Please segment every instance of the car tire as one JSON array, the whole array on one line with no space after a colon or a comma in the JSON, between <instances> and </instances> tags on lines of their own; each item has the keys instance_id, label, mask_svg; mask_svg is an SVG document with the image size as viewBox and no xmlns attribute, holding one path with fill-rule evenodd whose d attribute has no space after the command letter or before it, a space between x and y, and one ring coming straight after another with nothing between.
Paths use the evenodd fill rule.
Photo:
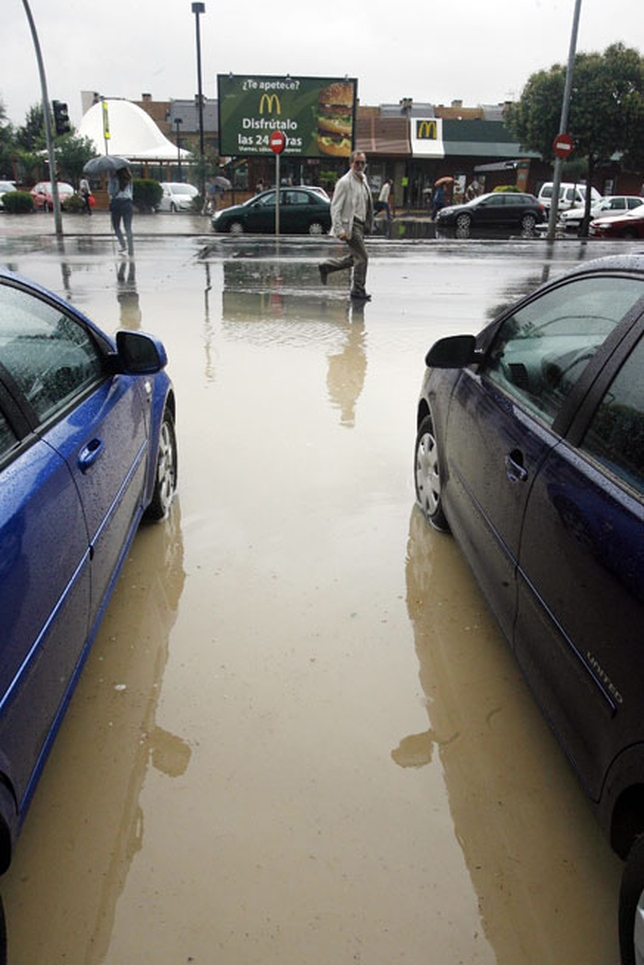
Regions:
<instances>
[{"instance_id":1,"label":"car tire","mask_svg":"<svg viewBox=\"0 0 644 965\"><path fill-rule=\"evenodd\" d=\"M628 240L637 240L638 236L637 232L632 229L626 229L622 234L623 239Z\"/></svg>"},{"instance_id":2,"label":"car tire","mask_svg":"<svg viewBox=\"0 0 644 965\"><path fill-rule=\"evenodd\" d=\"M462 213L457 216L456 221L456 228L460 231L464 233L469 233L471 226L472 220L469 214Z\"/></svg>"},{"instance_id":3,"label":"car tire","mask_svg":"<svg viewBox=\"0 0 644 965\"><path fill-rule=\"evenodd\" d=\"M537 220L535 215L527 213L523 215L520 222L522 231L526 232L533 232L535 228Z\"/></svg>"},{"instance_id":4,"label":"car tire","mask_svg":"<svg viewBox=\"0 0 644 965\"><path fill-rule=\"evenodd\" d=\"M150 503L145 513L146 518L153 520L161 520L167 516L176 491L177 479L177 447L174 420L170 411L166 407L160 429L153 495Z\"/></svg>"},{"instance_id":5,"label":"car tire","mask_svg":"<svg viewBox=\"0 0 644 965\"><path fill-rule=\"evenodd\" d=\"M322 223L318 221L314 221L309 224L308 229L308 234L314 236L319 236L325 234L325 229Z\"/></svg>"},{"instance_id":6,"label":"car tire","mask_svg":"<svg viewBox=\"0 0 644 965\"><path fill-rule=\"evenodd\" d=\"M449 532L449 525L442 507L441 495L442 485L442 475L439 450L434 428L433 420L431 414L421 420L416 437L414 461L414 475L416 499L421 510L427 521L439 531Z\"/></svg>"},{"instance_id":7,"label":"car tire","mask_svg":"<svg viewBox=\"0 0 644 965\"><path fill-rule=\"evenodd\" d=\"M619 934L621 958L622 965L637 965L644 960L644 835L640 835L635 841L629 853L622 877L619 906Z\"/></svg>"},{"instance_id":8,"label":"car tire","mask_svg":"<svg viewBox=\"0 0 644 965\"><path fill-rule=\"evenodd\" d=\"M230 234L237 235L243 234L245 230L243 225L240 221L235 221L230 224L229 229Z\"/></svg>"}]
</instances>

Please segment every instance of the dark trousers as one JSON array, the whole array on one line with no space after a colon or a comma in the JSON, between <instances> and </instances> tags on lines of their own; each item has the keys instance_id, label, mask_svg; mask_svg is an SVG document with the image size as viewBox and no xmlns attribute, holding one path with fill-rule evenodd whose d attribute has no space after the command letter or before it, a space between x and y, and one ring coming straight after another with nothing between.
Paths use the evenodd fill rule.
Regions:
<instances>
[{"instance_id":1,"label":"dark trousers","mask_svg":"<svg viewBox=\"0 0 644 965\"><path fill-rule=\"evenodd\" d=\"M121 250L124 251L126 247L126 241L121 230L121 223L122 221L127 241L127 249L129 254L133 255L133 238L132 227L133 203L130 199L124 198L113 198L110 203L111 219L113 229L115 233Z\"/></svg>"},{"instance_id":2,"label":"dark trousers","mask_svg":"<svg viewBox=\"0 0 644 965\"><path fill-rule=\"evenodd\" d=\"M364 223L354 218L352 236L345 241L349 249L349 253L342 258L326 260L323 264L329 273L336 271L353 268L353 274L352 291L361 294L365 292L366 277L368 264L368 257L364 240Z\"/></svg>"}]
</instances>

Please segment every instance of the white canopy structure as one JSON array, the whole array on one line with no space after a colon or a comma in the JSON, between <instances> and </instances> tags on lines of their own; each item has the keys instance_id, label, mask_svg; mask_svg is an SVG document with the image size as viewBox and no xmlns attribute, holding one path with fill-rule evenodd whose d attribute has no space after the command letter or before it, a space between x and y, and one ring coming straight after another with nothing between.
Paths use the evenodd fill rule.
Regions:
<instances>
[{"instance_id":1,"label":"white canopy structure","mask_svg":"<svg viewBox=\"0 0 644 965\"><path fill-rule=\"evenodd\" d=\"M180 156L182 160L187 160L191 157L190 152L179 148L167 139L150 116L137 105L129 101L120 99L107 99L94 105L84 114L78 129L78 135L89 139L94 143L97 155L109 154L122 156L131 161L176 162ZM107 108L107 116L109 128L109 138L106 151L106 141L104 135L104 104Z\"/></svg>"}]
</instances>

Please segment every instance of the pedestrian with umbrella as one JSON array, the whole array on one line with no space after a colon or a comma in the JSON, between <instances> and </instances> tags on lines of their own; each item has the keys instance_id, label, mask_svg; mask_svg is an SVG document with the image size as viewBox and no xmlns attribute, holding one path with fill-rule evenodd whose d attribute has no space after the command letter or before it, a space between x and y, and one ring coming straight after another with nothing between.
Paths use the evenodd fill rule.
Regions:
<instances>
[{"instance_id":1,"label":"pedestrian with umbrella","mask_svg":"<svg viewBox=\"0 0 644 965\"><path fill-rule=\"evenodd\" d=\"M108 175L108 193L110 200L111 223L119 245L119 254L132 256L134 251L132 227L133 207L133 191L132 176L127 159L116 156L104 155L92 159L84 165L83 172L91 176L104 173ZM121 224L125 232L125 238L121 228Z\"/></svg>"}]
</instances>

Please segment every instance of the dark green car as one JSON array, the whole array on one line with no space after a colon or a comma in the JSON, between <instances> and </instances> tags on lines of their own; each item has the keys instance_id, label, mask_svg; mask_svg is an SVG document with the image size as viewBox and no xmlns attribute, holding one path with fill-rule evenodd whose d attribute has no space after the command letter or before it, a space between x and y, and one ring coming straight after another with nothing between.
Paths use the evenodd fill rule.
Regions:
<instances>
[{"instance_id":1,"label":"dark green car","mask_svg":"<svg viewBox=\"0 0 644 965\"><path fill-rule=\"evenodd\" d=\"M298 186L280 189L279 222L280 233L290 234L305 233L313 235L321 235L328 232L331 225L330 202L319 189ZM275 233L276 207L276 189L270 189L259 194L242 204L219 210L212 216L212 226L215 231L237 234L246 233Z\"/></svg>"}]
</instances>

